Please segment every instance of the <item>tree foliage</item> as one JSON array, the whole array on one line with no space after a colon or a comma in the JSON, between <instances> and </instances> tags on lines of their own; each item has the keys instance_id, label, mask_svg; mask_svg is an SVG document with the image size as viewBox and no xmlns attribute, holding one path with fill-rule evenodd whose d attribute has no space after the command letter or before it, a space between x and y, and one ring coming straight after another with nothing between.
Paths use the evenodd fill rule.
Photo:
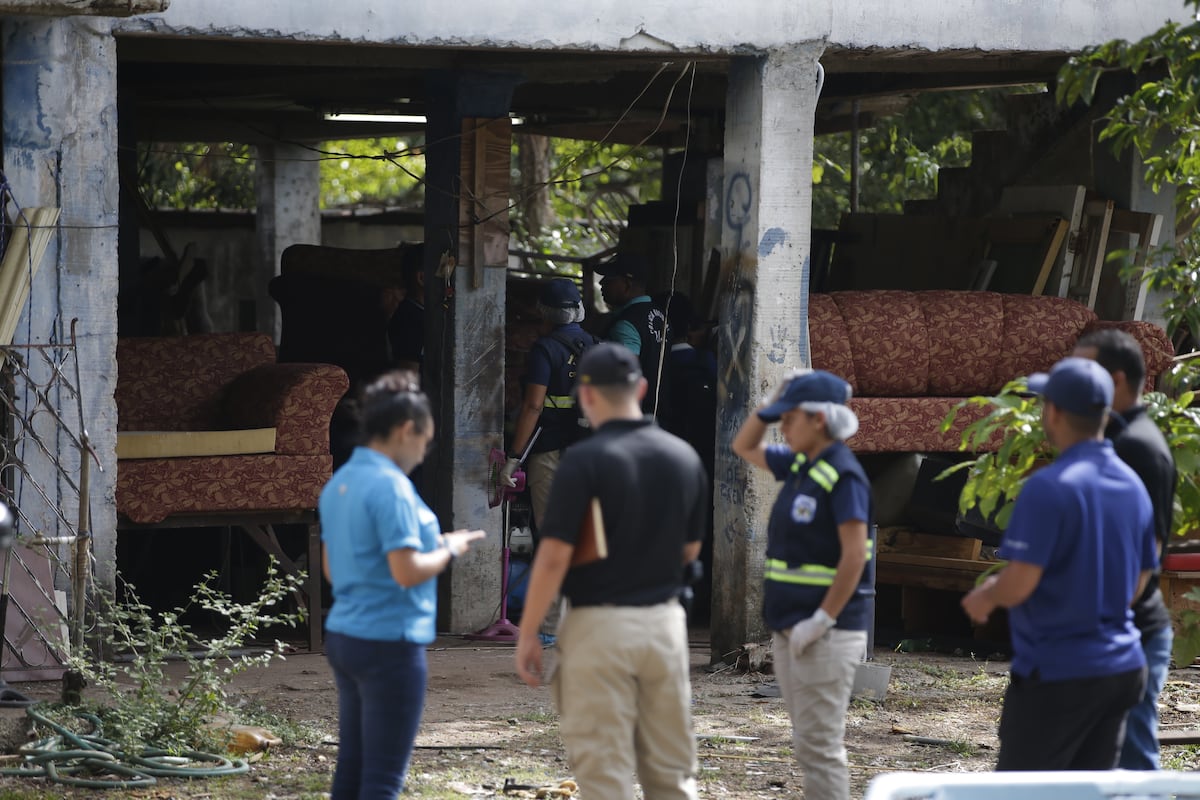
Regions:
<instances>
[{"instance_id":1,"label":"tree foliage","mask_svg":"<svg viewBox=\"0 0 1200 800\"><path fill-rule=\"evenodd\" d=\"M1117 155L1133 149L1142 157L1147 183L1157 192L1163 185L1176 187L1177 243L1151 266L1148 277L1151 289L1161 289L1169 296L1164 311L1171 334L1183 325L1196 343L1200 341L1200 243L1195 224L1200 214L1200 73L1200 21L1187 24L1171 22L1136 43L1118 39L1089 49L1070 59L1061 72L1056 96L1064 103L1092 103L1102 77L1109 73L1133 73L1134 89L1119 97L1104 119L1098 140L1109 143ZM1200 0L1187 0L1186 8L1200 10Z\"/></svg>"},{"instance_id":2,"label":"tree foliage","mask_svg":"<svg viewBox=\"0 0 1200 800\"><path fill-rule=\"evenodd\" d=\"M255 152L248 144L226 143L146 143L138 146L139 177L140 187L147 204L152 207L182 209L247 209L255 207Z\"/></svg>"},{"instance_id":3,"label":"tree foliage","mask_svg":"<svg viewBox=\"0 0 1200 800\"><path fill-rule=\"evenodd\" d=\"M364 204L418 207L423 206L425 165L422 136L413 139L391 138L376 138L330 141L320 147L321 206L325 208Z\"/></svg>"},{"instance_id":4,"label":"tree foliage","mask_svg":"<svg viewBox=\"0 0 1200 800\"><path fill-rule=\"evenodd\" d=\"M527 223L526 204L538 187L525 176L514 174L514 195L511 221L519 246L531 250L580 257L590 256L616 245L630 206L661 196L663 158L660 148L600 143L569 139L551 139L547 186L553 222L540 231ZM553 269L574 271L578 268L548 262ZM517 161L519 137L514 140L514 165Z\"/></svg>"}]
</instances>

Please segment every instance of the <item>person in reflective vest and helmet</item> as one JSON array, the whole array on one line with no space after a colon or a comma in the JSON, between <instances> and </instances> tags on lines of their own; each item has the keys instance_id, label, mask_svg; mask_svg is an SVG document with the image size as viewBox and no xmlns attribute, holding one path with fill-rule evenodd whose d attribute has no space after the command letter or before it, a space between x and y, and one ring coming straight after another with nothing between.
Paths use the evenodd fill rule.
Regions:
<instances>
[{"instance_id":1,"label":"person in reflective vest and helmet","mask_svg":"<svg viewBox=\"0 0 1200 800\"><path fill-rule=\"evenodd\" d=\"M764 404L748 417L733 441L733 451L751 465L770 471L782 484L769 519L765 566L764 622L772 631L775 669L792 724L795 757L804 772L805 796L849 800L849 778L844 740L845 718L857 665L864 659L873 590L865 565L872 556L871 540L872 508L869 479L844 441L858 431L858 419L847 405L851 395L851 385L834 374L816 369L791 372ZM769 425L778 421L785 444L764 444L764 436Z\"/></svg>"},{"instance_id":2,"label":"person in reflective vest and helmet","mask_svg":"<svg viewBox=\"0 0 1200 800\"><path fill-rule=\"evenodd\" d=\"M535 524L540 526L561 452L587 434L587 428L573 397L578 361L585 350L596 343L596 338L578 325L584 318L584 309L579 289L571 279L555 278L544 285L539 295L538 310L551 330L535 341L528 356L526 372L523 377L523 397L502 477L509 486L516 486L512 476L534 432L541 427L525 465Z\"/></svg>"}]
</instances>

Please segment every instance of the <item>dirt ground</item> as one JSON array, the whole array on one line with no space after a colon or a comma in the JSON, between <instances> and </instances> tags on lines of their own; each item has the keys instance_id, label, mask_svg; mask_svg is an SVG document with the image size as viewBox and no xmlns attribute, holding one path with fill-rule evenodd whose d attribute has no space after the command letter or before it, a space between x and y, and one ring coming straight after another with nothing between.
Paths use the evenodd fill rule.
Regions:
<instances>
[{"instance_id":1,"label":"dirt ground","mask_svg":"<svg viewBox=\"0 0 1200 800\"><path fill-rule=\"evenodd\" d=\"M426 798L534 796L532 791L503 792L506 781L527 786L553 786L570 777L548 691L525 688L512 671L512 647L485 645L446 636L429 649L430 678L427 705L410 775L409 796ZM856 698L849 712L847 740L854 796L861 796L872 777L891 770L984 771L992 768L997 752L996 726L1008 663L978 661L968 656L896 653L876 650L875 664L891 667L890 682L883 702ZM336 758L336 697L330 672L322 655L298 654L238 677L231 691L243 719L272 727L285 741L255 762L246 776L192 782L163 781L152 790L105 792L110 797L218 799L227 798L317 798L326 796ZM699 634L691 642L695 729L700 737L700 796L716 798L802 797L802 775L791 759L789 718L779 698L755 696L772 677L742 669L709 667L709 643ZM1174 671L1161 700L1164 727L1200 728L1200 673L1192 669ZM40 779L4 778L0 780L0 800L95 796L96 790L72 790L50 786ZM1166 767L1191 770L1200 765L1200 747L1165 748ZM54 698L58 684L44 683L18 686L37 698Z\"/></svg>"}]
</instances>

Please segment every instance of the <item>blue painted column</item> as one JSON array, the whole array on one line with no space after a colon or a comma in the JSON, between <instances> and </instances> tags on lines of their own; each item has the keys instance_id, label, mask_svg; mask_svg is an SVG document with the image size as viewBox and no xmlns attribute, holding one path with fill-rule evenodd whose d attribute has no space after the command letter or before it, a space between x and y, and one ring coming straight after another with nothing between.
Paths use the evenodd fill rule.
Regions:
<instances>
[{"instance_id":1,"label":"blue painted column","mask_svg":"<svg viewBox=\"0 0 1200 800\"><path fill-rule=\"evenodd\" d=\"M720 300L718 420L715 486L713 597L711 636L713 655L717 658L769 635L762 623L762 579L768 517L778 486L767 472L750 468L730 451L731 442L746 417L789 368L809 366L807 304L811 217L811 168L821 46L820 42L758 57L735 58L731 64L726 106L722 241L722 271L731 277L723 283Z\"/></svg>"}]
</instances>

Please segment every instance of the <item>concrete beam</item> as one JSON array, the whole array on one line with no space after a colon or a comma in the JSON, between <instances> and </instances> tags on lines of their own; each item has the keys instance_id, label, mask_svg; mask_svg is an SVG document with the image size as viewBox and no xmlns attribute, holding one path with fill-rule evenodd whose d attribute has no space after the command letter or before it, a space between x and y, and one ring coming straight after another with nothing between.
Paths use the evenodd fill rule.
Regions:
<instances>
[{"instance_id":1,"label":"concrete beam","mask_svg":"<svg viewBox=\"0 0 1200 800\"><path fill-rule=\"evenodd\" d=\"M811 214L811 167L821 43L814 43L759 58L738 58L732 63L726 113L722 255L723 290L721 295L718 357L719 401L715 476L714 577L711 641L715 659L767 634L762 621L762 578L768 516L776 494L776 482L764 471L752 469L732 453L731 442L742 422L787 369L809 365L807 310Z\"/></svg>"},{"instance_id":2,"label":"concrete beam","mask_svg":"<svg viewBox=\"0 0 1200 800\"><path fill-rule=\"evenodd\" d=\"M11 0L7 2L0 2L0 14L31 15L61 17L80 15L119 17L126 17L149 13L162 13L170 7L170 0Z\"/></svg>"},{"instance_id":3,"label":"concrete beam","mask_svg":"<svg viewBox=\"0 0 1200 800\"><path fill-rule=\"evenodd\" d=\"M235 4L222 0L187 0L164 13L122 23L124 31L280 39L356 41L411 45L659 53L665 58L684 53L763 53L815 40L850 48L896 48L934 51L957 49L1067 52L1114 38L1136 39L1158 28L1166 19L1188 20L1185 5L1177 0L1144 0L1138 3L1098 3L1093 0L932 0L918 3L902 0L746 0L732 14L725 0L695 0L680 14L680 3L663 0L601 0L582 9L576 4L533 0L512 0L501 9L489 0L458 0L451 15L440 0L407 0L400 15L387 0L347 0L334 4L297 3L292 0L266 0Z\"/></svg>"}]
</instances>

